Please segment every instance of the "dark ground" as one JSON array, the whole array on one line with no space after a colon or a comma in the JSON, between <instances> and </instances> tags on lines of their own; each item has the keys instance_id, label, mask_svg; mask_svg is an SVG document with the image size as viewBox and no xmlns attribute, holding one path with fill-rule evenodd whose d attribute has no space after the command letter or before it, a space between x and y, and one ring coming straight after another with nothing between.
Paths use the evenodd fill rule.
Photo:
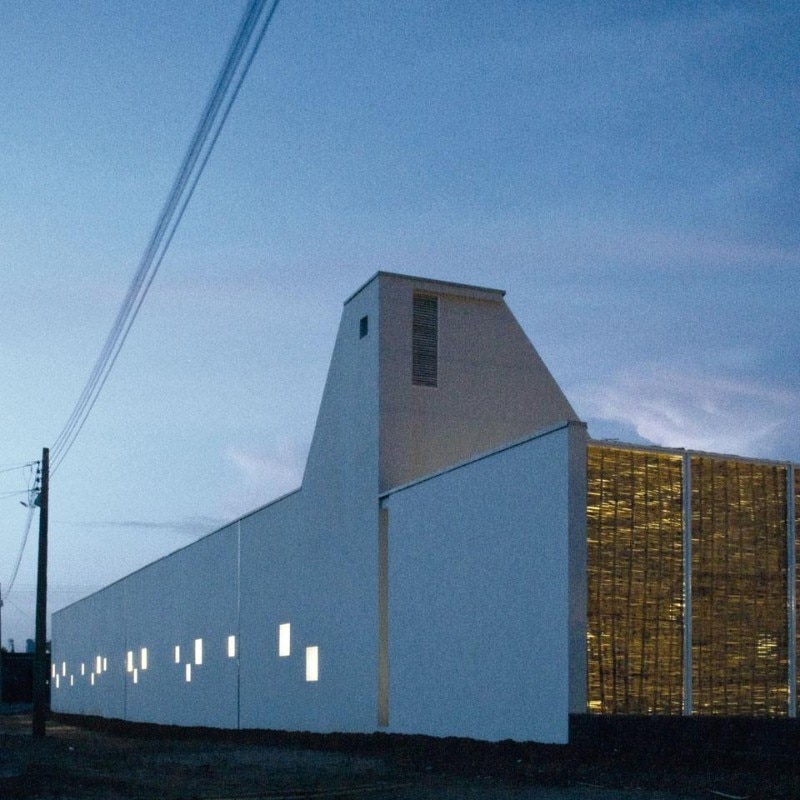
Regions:
<instances>
[{"instance_id":1,"label":"dark ground","mask_svg":"<svg viewBox=\"0 0 800 800\"><path fill-rule=\"evenodd\" d=\"M489 800L606 800L613 798L663 800L733 798L800 798L800 760L796 751L763 746L770 741L768 733L756 736L749 751L701 747L672 736L660 743L634 728L623 734L607 730L585 732L580 746L561 747L505 742L492 744L460 739L437 739L378 734L369 736L293 734L276 732L230 732L138 725L98 719L51 717L45 739L31 738L29 710L23 707L0 713L0 799L57 798L64 800L110 800L156 798L163 800L258 798L297 800L332 797L407 800L454 800L458 798Z\"/></svg>"}]
</instances>

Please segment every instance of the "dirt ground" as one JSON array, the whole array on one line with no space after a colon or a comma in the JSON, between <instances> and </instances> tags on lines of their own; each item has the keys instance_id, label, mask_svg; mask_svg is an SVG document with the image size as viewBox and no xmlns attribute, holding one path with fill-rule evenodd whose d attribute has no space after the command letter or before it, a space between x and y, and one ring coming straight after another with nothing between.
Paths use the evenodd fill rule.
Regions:
<instances>
[{"instance_id":1,"label":"dirt ground","mask_svg":"<svg viewBox=\"0 0 800 800\"><path fill-rule=\"evenodd\" d=\"M96 720L75 725L71 720L49 719L46 738L31 738L29 713L15 709L0 715L0 799L55 798L62 800L148 800L233 800L237 798L263 798L267 800L303 800L307 798L360 798L382 800L597 800L645 798L651 800L800 798L800 773L796 760L773 762L706 758L676 763L657 759L579 755L568 748L389 736L321 736L268 733L229 733L122 725Z\"/></svg>"}]
</instances>

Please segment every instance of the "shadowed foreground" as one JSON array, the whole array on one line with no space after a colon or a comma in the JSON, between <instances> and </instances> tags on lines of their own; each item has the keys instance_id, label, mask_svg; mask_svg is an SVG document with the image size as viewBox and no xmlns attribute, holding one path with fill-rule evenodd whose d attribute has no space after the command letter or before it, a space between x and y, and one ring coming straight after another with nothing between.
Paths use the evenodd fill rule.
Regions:
<instances>
[{"instance_id":1,"label":"shadowed foreground","mask_svg":"<svg viewBox=\"0 0 800 800\"><path fill-rule=\"evenodd\" d=\"M800 775L796 759L774 760L739 756L657 757L641 754L625 758L611 748L591 753L572 748L510 743L489 744L465 740L438 740L421 737L288 734L275 732L228 732L164 728L93 719L51 719L46 739L31 738L29 713L0 714L0 798L55 798L81 800L140 798L217 800L239 798L366 798L403 800L473 798L489 800L597 800L610 798L664 800L683 798L800 798Z\"/></svg>"}]
</instances>

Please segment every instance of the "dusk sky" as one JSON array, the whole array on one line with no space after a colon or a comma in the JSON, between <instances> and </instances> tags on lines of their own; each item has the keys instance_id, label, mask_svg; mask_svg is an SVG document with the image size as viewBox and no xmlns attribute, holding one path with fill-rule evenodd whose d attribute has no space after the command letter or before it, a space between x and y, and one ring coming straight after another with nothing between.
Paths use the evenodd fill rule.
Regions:
<instances>
[{"instance_id":1,"label":"dusk sky","mask_svg":"<svg viewBox=\"0 0 800 800\"><path fill-rule=\"evenodd\" d=\"M300 485L343 301L379 269L504 289L507 302L593 436L800 462L800 8L797 3L670 3L382 0L282 0L184 219L95 409L52 481L50 504L51 612ZM245 5L241 0L5 0L0 11L0 313L0 469L38 459L63 428L105 341L180 164ZM25 470L0 471L0 580L5 594L25 523ZM2 610L2 641L33 638L36 517L16 583Z\"/></svg>"}]
</instances>

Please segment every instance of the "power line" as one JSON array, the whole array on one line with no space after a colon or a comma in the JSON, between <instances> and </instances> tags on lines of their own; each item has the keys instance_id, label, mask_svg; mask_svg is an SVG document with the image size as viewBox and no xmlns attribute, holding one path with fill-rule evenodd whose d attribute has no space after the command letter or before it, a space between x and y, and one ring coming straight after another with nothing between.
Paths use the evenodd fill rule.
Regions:
<instances>
[{"instance_id":1,"label":"power line","mask_svg":"<svg viewBox=\"0 0 800 800\"><path fill-rule=\"evenodd\" d=\"M30 467L34 465L39 462L33 461L20 464L12 465L4 465L0 466L0 474L24 469Z\"/></svg>"},{"instance_id":2,"label":"power line","mask_svg":"<svg viewBox=\"0 0 800 800\"><path fill-rule=\"evenodd\" d=\"M172 240L250 67L277 8L279 0L273 0L268 12L263 14L268 0L250 0L226 56L191 142L124 300L101 352L74 408L52 447L54 473L67 455L92 410L125 341Z\"/></svg>"},{"instance_id":3,"label":"power line","mask_svg":"<svg viewBox=\"0 0 800 800\"><path fill-rule=\"evenodd\" d=\"M10 580L6 586L5 591L0 598L0 604L7 599L13 588L19 569L21 563L31 527L34 511L38 504L38 493L40 486L40 475L39 462L31 462L28 466L38 465L36 473L29 478L28 489L24 491L28 494L29 502L25 504L28 510L27 517ZM15 494L20 494L23 492L18 492Z\"/></svg>"},{"instance_id":4,"label":"power line","mask_svg":"<svg viewBox=\"0 0 800 800\"><path fill-rule=\"evenodd\" d=\"M26 521L20 545L10 579L0 600L0 602L5 602L12 590L17 576L24 552L31 526L35 507L33 504L29 504Z\"/></svg>"}]
</instances>

